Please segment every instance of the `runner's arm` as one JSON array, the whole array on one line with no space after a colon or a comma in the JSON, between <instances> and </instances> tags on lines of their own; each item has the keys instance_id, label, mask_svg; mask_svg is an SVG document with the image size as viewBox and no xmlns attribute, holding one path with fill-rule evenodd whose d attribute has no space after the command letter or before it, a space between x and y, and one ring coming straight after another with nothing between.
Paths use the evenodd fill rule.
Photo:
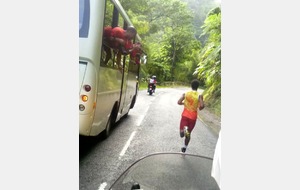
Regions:
<instances>
[{"instance_id":1,"label":"runner's arm","mask_svg":"<svg viewBox=\"0 0 300 190\"><path fill-rule=\"evenodd\" d=\"M184 105L185 94L182 94L182 95L179 99L177 103L179 104L177 105Z\"/></svg>"},{"instance_id":2,"label":"runner's arm","mask_svg":"<svg viewBox=\"0 0 300 190\"><path fill-rule=\"evenodd\" d=\"M200 110L204 109L205 105L203 99L203 95L199 95L198 102L198 106L199 110Z\"/></svg>"}]
</instances>

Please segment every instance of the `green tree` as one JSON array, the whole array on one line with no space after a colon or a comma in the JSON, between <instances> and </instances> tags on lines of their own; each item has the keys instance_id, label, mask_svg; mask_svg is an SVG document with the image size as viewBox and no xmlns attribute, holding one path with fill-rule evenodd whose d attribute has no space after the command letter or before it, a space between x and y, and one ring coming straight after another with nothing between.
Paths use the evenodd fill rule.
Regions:
<instances>
[{"instance_id":1,"label":"green tree","mask_svg":"<svg viewBox=\"0 0 300 190\"><path fill-rule=\"evenodd\" d=\"M218 6L218 2L214 0L183 0L181 1L187 2L188 6L193 13L194 14L193 23L196 38L203 44L204 44L207 39L207 36L205 35L201 35L203 32L201 27L204 23L204 21L206 18L208 12L213 8L217 6Z\"/></svg>"},{"instance_id":2,"label":"green tree","mask_svg":"<svg viewBox=\"0 0 300 190\"><path fill-rule=\"evenodd\" d=\"M147 38L147 41L152 43L149 46L149 57L147 67L148 73L157 75L159 80L170 80L174 81L181 80L186 81L192 78L192 73L191 68L195 69L197 62L190 60L192 52L196 52L195 48L200 48L200 44L195 37L192 22L193 16L188 9L186 4L179 0L167 0L163 1L157 0L152 0L147 3L150 8L149 13L147 17L150 28ZM181 72L178 72L178 68L183 69L190 72L185 74L185 78Z\"/></svg>"},{"instance_id":3,"label":"green tree","mask_svg":"<svg viewBox=\"0 0 300 190\"><path fill-rule=\"evenodd\" d=\"M205 100L214 107L220 107L221 99L221 11L220 7L216 7L209 12L203 26L202 27L203 31L203 35L207 35L208 37L207 41L205 45L200 53L200 61L197 68L195 72L199 78L205 80L206 88L204 92Z\"/></svg>"}]
</instances>

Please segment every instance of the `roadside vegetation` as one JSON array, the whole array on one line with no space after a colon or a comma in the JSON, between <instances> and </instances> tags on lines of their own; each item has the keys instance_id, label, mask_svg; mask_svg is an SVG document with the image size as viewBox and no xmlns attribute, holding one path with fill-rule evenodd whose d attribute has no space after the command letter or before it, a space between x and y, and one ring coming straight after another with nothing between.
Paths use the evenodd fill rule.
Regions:
<instances>
[{"instance_id":1,"label":"roadside vegetation","mask_svg":"<svg viewBox=\"0 0 300 190\"><path fill-rule=\"evenodd\" d=\"M204 0L199 3L199 1L193 0L119 0L127 11L133 23L136 27L141 37L144 50L147 54L147 63L141 66L140 85L140 89L147 88L146 80L152 75L156 75L159 86L167 85L163 87L173 87L177 83L189 86L190 81L195 78L199 79L204 90L204 100L208 109L215 113L216 115L221 116L221 7L212 0Z\"/></svg>"}]
</instances>

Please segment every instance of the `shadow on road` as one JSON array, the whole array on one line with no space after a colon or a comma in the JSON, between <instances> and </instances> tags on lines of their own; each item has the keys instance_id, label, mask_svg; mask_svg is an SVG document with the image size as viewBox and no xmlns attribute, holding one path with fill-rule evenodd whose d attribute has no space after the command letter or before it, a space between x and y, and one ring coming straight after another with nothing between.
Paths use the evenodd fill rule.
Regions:
<instances>
[{"instance_id":1,"label":"shadow on road","mask_svg":"<svg viewBox=\"0 0 300 190\"><path fill-rule=\"evenodd\" d=\"M106 139L104 134L105 132L104 130L103 132L99 134L100 135L93 137L95 136L80 136L79 134L79 161L83 159L87 154L95 148ZM122 119L122 117L111 129L111 134L113 133L116 128L117 128L119 124Z\"/></svg>"},{"instance_id":2,"label":"shadow on road","mask_svg":"<svg viewBox=\"0 0 300 190\"><path fill-rule=\"evenodd\" d=\"M85 157L97 144L102 142L104 139L103 135L102 134L100 135L95 137L79 136L79 161Z\"/></svg>"}]
</instances>

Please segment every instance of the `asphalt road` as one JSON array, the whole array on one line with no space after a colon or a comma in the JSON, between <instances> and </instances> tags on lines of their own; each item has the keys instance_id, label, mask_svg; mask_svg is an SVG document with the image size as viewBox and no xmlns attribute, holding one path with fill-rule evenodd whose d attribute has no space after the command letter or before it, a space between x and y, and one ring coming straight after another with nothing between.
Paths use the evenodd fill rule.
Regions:
<instances>
[{"instance_id":1,"label":"asphalt road","mask_svg":"<svg viewBox=\"0 0 300 190\"><path fill-rule=\"evenodd\" d=\"M80 190L107 190L122 172L136 160L151 153L164 152L180 152L183 142L179 135L179 125L181 113L184 108L176 103L179 98L188 88L167 88L163 89L157 89L156 93L150 97L145 90L140 91L134 108L130 110L128 117L121 120L112 131L111 135L108 139L96 138L80 138L79 179L79 183ZM188 148L187 153L199 155L213 158L214 151L218 137L217 133L208 126L203 124L201 120L198 120L191 136L191 140Z\"/></svg>"}]
</instances>

